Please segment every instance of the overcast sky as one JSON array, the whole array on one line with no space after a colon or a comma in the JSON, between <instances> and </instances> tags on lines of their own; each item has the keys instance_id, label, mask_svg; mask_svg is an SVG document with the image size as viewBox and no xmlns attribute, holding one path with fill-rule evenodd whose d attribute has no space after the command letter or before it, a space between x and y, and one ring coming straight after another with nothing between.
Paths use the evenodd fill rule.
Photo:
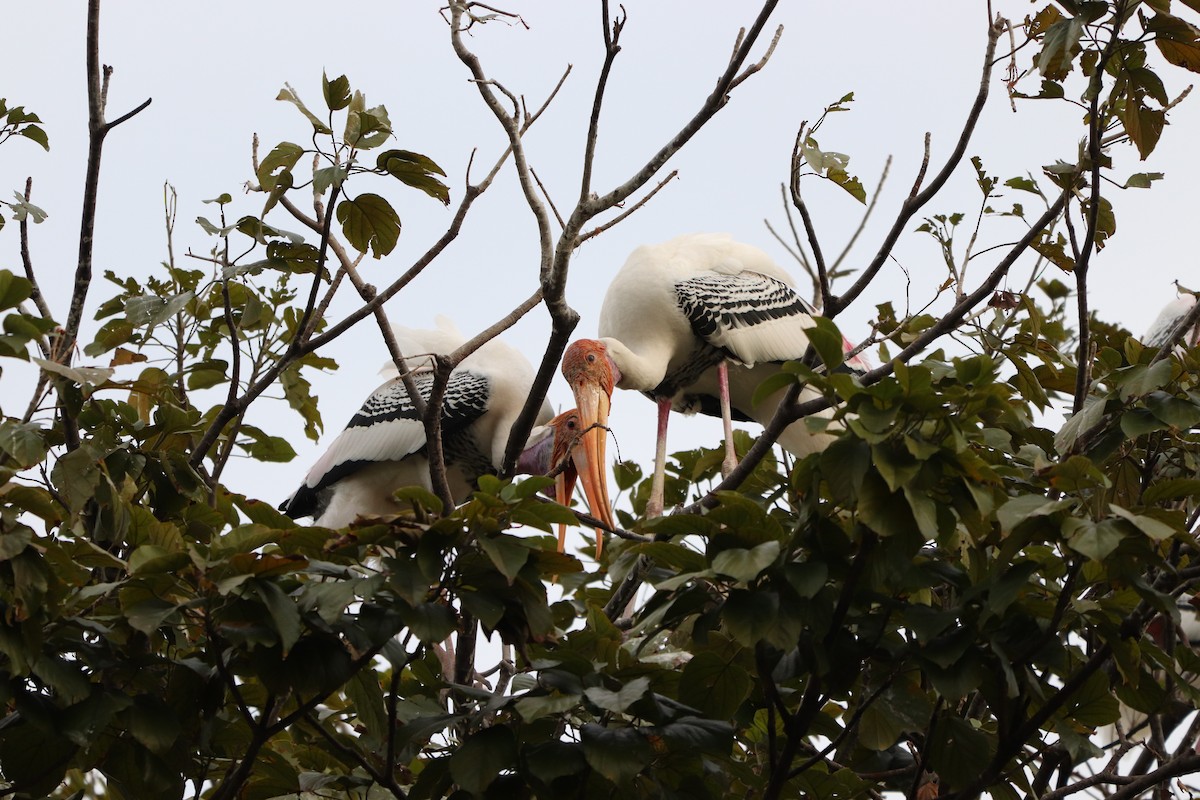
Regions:
<instances>
[{"instance_id":1,"label":"overcast sky","mask_svg":"<svg viewBox=\"0 0 1200 800\"><path fill-rule=\"evenodd\" d=\"M121 0L103 8L101 59L115 68L109 100L110 119L153 97L150 108L110 134L104 152L95 255L97 269L146 276L165 258L162 187L168 180L180 193L176 252L208 250L209 241L191 221L214 210L201 202L227 191L235 197L232 217L258 212L263 196L243 194L253 133L260 134L264 153L278 141L308 142L310 127L291 105L273 100L286 81L313 106L321 106L321 74L344 75L374 103L388 106L398 146L429 155L446 170L456 203L473 147L479 164L492 164L505 139L452 51L437 2L360 2L336 14L329 3ZM779 195L797 126L848 92L856 93L852 113L833 115L819 136L822 147L851 155L850 169L872 190L888 154L895 159L875 217L848 263L869 261L916 173L925 131L932 132L934 166L951 150L979 82L987 19L986 3L955 0L821 3L787 0L772 21L786 30L768 67L736 90L730 103L670 164L681 176L637 214L581 248L573 263L567 299L582 316L578 334L593 336L605 285L635 246L694 231L726 231L761 246L794 268L762 221L786 228ZM54 310L64 318L77 247L86 140L83 3L19 3L5 10L5 69L0 95L42 115L52 151L16 140L0 149L0 189L8 196L33 175L35 200L51 217L32 231L33 261ZM602 192L623 181L694 114L726 63L739 27L754 20L753 3L625 0L628 19L604 108L595 184ZM1093 261L1093 304L1102 314L1140 332L1173 295L1175 278L1197 287L1195 237L1200 114L1195 97L1174 110L1158 151L1143 165L1129 145L1114 149L1119 174L1157 170L1168 175L1151 190L1114 192L1119 234ZM488 24L469 38L490 76L538 106L570 63L573 70L559 98L526 139L531 162L560 210L573 204L591 95L603 53L598 3L546 1L514 4L528 26ZM387 307L393 322L428 328L437 312L449 315L469 335L493 322L534 290L537 271L537 228L509 172L477 203L458 242ZM335 376L315 380L328 433L319 445L303 439L299 425L277 413L256 422L290 437L301 456L289 465L233 464L225 477L234 489L275 502L282 500L373 387L386 352L370 320L329 350L343 367ZM988 107L969 150L1003 180L1074 155L1083 130L1080 110L1063 103L1023 102L1012 112L997 68ZM850 338L865 336L877 301L923 306L946 276L937 248L926 235L908 234L875 289L838 319ZM358 191L382 191L393 199L405 226L398 247L384 260L363 262L366 280L385 286L441 235L453 212L414 191L400 191L380 180L357 182ZM836 253L857 224L862 206L826 181L808 180L804 187L826 252ZM614 426L621 455L650 464L655 407L639 396L614 397ZM925 213L974 212L980 197L970 165L965 165ZM717 442L720 421L672 419L672 449ZM549 324L538 309L505 338L536 359ZM7 371L0 393L5 413L20 414L29 396L20 372ZM0 266L20 272L16 225L0 230ZM979 249L1019 237L1019 226L986 221ZM994 7L1017 20L1041 6L1006 0ZM1161 72L1174 96L1192 76L1165 65ZM570 393L559 379L549 395L556 408L571 405ZM91 294L92 307L114 293L98 279ZM1000 251L971 267L977 277L994 265ZM299 227L278 210L271 219L285 229ZM352 307L349 297L329 315L335 319ZM1036 76L1020 86L1036 92ZM97 322L80 337L90 342ZM1022 68L1034 54L1019 53Z\"/></svg>"}]
</instances>

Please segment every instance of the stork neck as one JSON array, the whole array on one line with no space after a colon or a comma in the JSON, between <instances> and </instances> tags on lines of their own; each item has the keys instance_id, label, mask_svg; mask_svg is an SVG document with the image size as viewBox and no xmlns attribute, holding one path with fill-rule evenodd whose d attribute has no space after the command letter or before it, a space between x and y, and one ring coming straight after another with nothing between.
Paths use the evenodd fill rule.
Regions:
<instances>
[{"instance_id":1,"label":"stork neck","mask_svg":"<svg viewBox=\"0 0 1200 800\"><path fill-rule=\"evenodd\" d=\"M600 340L605 344L609 358L614 368L614 377L617 388L645 391L651 390L658 386L666 375L670 352L636 352L617 339L605 338Z\"/></svg>"}]
</instances>

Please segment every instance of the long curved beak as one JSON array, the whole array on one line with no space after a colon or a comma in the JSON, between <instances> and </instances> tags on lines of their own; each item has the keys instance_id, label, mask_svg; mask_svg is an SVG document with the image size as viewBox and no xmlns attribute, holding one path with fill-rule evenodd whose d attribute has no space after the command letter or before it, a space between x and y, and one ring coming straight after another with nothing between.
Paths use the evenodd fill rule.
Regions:
<instances>
[{"instance_id":1,"label":"long curved beak","mask_svg":"<svg viewBox=\"0 0 1200 800\"><path fill-rule=\"evenodd\" d=\"M588 381L572 387L579 412L581 433L579 442L572 448L572 456L579 474L579 478L592 515L610 529L616 527L609 498L606 469L607 426L610 406L610 397L600 386ZM601 554L603 540L602 533L597 530L597 557Z\"/></svg>"},{"instance_id":2,"label":"long curved beak","mask_svg":"<svg viewBox=\"0 0 1200 800\"><path fill-rule=\"evenodd\" d=\"M555 502L565 507L569 507L578 476L574 460L571 461L555 479ZM558 523L558 552L562 553L565 548L565 541L567 524Z\"/></svg>"}]
</instances>

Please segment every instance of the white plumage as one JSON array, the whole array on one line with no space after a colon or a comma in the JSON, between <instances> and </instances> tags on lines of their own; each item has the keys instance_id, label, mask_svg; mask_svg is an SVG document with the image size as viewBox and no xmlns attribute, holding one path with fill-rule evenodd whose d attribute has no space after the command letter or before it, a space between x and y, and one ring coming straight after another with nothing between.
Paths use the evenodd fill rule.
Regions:
<instances>
[{"instance_id":1,"label":"white plumage","mask_svg":"<svg viewBox=\"0 0 1200 800\"><path fill-rule=\"evenodd\" d=\"M312 466L299 489L280 506L284 512L293 517L313 516L318 526L343 527L358 517L392 514L401 510L392 495L405 485L431 488L424 425L393 365L391 378L374 391L323 455ZM442 408L443 448L451 494L456 503L466 498L479 476L495 470L501 465L509 433L533 385L534 369L520 352L495 338L470 355L451 374ZM466 341L448 320L439 317L437 331L396 328L397 340L420 394L428 400L433 381L431 354L448 354ZM549 404L545 403L536 423L544 424L553 416Z\"/></svg>"},{"instance_id":2,"label":"white plumage","mask_svg":"<svg viewBox=\"0 0 1200 800\"><path fill-rule=\"evenodd\" d=\"M659 403L659 452L656 461L656 479L661 474L667 409L722 416L722 371L728 372L728 413L735 419L768 422L779 405L784 389L756 403L752 399L760 383L779 371L781 362L803 358L807 350L815 310L795 292L793 279L762 250L722 234L694 234L635 249L611 283L600 311L599 340L579 340L566 350L562 370L572 386L585 426L606 423L612 386L641 391ZM833 439L830 434L810 432L803 420L792 425L778 438L781 445L799 457L824 448ZM851 369L869 370L867 360L857 356L846 361ZM814 390L806 390L801 399L815 396ZM727 470L733 460L731 452L726 461Z\"/></svg>"},{"instance_id":3,"label":"white plumage","mask_svg":"<svg viewBox=\"0 0 1200 800\"><path fill-rule=\"evenodd\" d=\"M723 358L729 364L729 394L735 418L767 423L779 402L782 392L755 405L751 398L761 382L779 370L779 363L804 357L814 309L795 292L793 279L762 250L722 234L693 234L636 249L611 283L601 309L598 332L621 376L616 387L642 391L653 398L671 397L673 411L720 416L716 366ZM797 422L781 435L779 443L799 457L822 448L831 437L810 435L803 422ZM860 358L851 365L865 370L869 366Z\"/></svg>"},{"instance_id":4,"label":"white plumage","mask_svg":"<svg viewBox=\"0 0 1200 800\"><path fill-rule=\"evenodd\" d=\"M1142 338L1143 343L1148 346L1161 348L1166 342L1175 325L1183 319L1194 307L1197 301L1195 295L1189 293L1183 295L1168 303L1161 311ZM1181 344L1186 347L1194 346L1200 333L1200 325L1185 334Z\"/></svg>"}]
</instances>

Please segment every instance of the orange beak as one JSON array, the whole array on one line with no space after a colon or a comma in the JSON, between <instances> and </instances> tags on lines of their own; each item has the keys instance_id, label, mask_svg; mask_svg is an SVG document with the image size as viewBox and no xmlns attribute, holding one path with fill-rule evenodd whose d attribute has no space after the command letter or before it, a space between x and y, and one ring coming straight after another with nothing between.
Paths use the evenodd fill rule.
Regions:
<instances>
[{"instance_id":1,"label":"orange beak","mask_svg":"<svg viewBox=\"0 0 1200 800\"><path fill-rule=\"evenodd\" d=\"M555 499L560 505L568 506L577 481L581 482L591 515L598 519L609 528L615 527L603 472L604 444L604 430L599 428L589 431L582 422L583 415L577 410L573 409L562 414L551 423L555 430L555 440L551 464L556 467L568 458L567 466L555 477ZM559 552L563 551L565 544L565 525L559 525ZM601 555L603 543L603 532L597 528L597 542L596 557ZM600 453L595 451L597 437L591 435L599 432Z\"/></svg>"},{"instance_id":2,"label":"orange beak","mask_svg":"<svg viewBox=\"0 0 1200 800\"><path fill-rule=\"evenodd\" d=\"M614 383L613 371L604 343L594 340L579 340L568 347L564 355L562 369L576 399L579 421L579 442L570 449L592 516L611 529L615 527L608 490L606 470L607 466L606 448L611 394ZM602 538L598 530L597 556L601 552Z\"/></svg>"}]
</instances>

